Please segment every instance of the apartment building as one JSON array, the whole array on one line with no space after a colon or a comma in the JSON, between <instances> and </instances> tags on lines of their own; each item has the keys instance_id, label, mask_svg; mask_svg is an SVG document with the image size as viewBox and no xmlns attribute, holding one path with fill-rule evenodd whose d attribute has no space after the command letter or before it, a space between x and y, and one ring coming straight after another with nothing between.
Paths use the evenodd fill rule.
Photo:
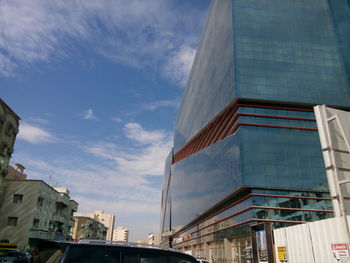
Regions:
<instances>
[{"instance_id":1,"label":"apartment building","mask_svg":"<svg viewBox=\"0 0 350 263\"><path fill-rule=\"evenodd\" d=\"M0 201L3 194L3 184L5 177L8 172L8 168L9 160L13 152L13 149L18 131L20 117L0 98Z\"/></svg>"},{"instance_id":2,"label":"apartment building","mask_svg":"<svg viewBox=\"0 0 350 263\"><path fill-rule=\"evenodd\" d=\"M129 229L127 229L123 227L116 227L115 229L114 227L113 234L113 241L123 241L128 242L129 236Z\"/></svg>"},{"instance_id":3,"label":"apartment building","mask_svg":"<svg viewBox=\"0 0 350 263\"><path fill-rule=\"evenodd\" d=\"M113 240L113 232L115 220L115 216L112 214L105 214L103 210L97 210L93 213L74 213L74 216L77 217L89 217L96 220L106 226L108 229L106 237L106 240Z\"/></svg>"},{"instance_id":4,"label":"apartment building","mask_svg":"<svg viewBox=\"0 0 350 263\"><path fill-rule=\"evenodd\" d=\"M98 221L89 217L85 217L77 216L73 218L75 222L74 226L71 230L71 234L72 238L76 241L82 239L107 240L106 239L106 237L108 229L107 227Z\"/></svg>"},{"instance_id":5,"label":"apartment building","mask_svg":"<svg viewBox=\"0 0 350 263\"><path fill-rule=\"evenodd\" d=\"M6 239L17 244L20 249L24 249L36 247L37 242L41 239L54 240L67 240L71 239L70 234L70 228L74 226L73 213L78 209L78 203L71 199L69 195L69 190L65 188L56 188L52 187L41 180L11 179L5 179L4 195L0 205L0 240Z\"/></svg>"}]
</instances>

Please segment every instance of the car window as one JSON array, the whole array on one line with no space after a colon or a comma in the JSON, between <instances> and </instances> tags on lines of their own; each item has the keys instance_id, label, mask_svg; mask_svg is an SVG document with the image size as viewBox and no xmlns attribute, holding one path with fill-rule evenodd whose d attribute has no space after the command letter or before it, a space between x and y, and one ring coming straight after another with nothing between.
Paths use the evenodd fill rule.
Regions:
<instances>
[{"instance_id":1,"label":"car window","mask_svg":"<svg viewBox=\"0 0 350 263\"><path fill-rule=\"evenodd\" d=\"M123 259L123 263L138 263L138 253L134 251L135 252L127 252L123 251L122 254Z\"/></svg>"},{"instance_id":2,"label":"car window","mask_svg":"<svg viewBox=\"0 0 350 263\"><path fill-rule=\"evenodd\" d=\"M141 252L140 254L139 252L140 263L166 263L167 261L166 255L158 253L146 252ZM128 262L123 262L126 263L130 263Z\"/></svg>"},{"instance_id":3,"label":"car window","mask_svg":"<svg viewBox=\"0 0 350 263\"><path fill-rule=\"evenodd\" d=\"M171 255L170 258L170 263L195 263L198 261L194 260L192 262L192 260L186 257L176 256Z\"/></svg>"},{"instance_id":4,"label":"car window","mask_svg":"<svg viewBox=\"0 0 350 263\"><path fill-rule=\"evenodd\" d=\"M83 247L77 246L71 246L68 250L67 256L64 261L64 263L120 263L120 250L107 247L100 246L102 247L97 246L91 247L81 246Z\"/></svg>"},{"instance_id":5,"label":"car window","mask_svg":"<svg viewBox=\"0 0 350 263\"><path fill-rule=\"evenodd\" d=\"M34 263L54 263L58 262L59 258L62 256L63 252L58 248L46 248L42 250L34 260Z\"/></svg>"}]
</instances>

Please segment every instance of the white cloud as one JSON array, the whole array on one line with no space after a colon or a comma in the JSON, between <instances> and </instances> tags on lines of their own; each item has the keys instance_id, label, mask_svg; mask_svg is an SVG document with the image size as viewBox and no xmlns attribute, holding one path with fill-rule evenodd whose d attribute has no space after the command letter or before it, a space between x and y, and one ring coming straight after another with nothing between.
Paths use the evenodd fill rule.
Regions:
<instances>
[{"instance_id":1,"label":"white cloud","mask_svg":"<svg viewBox=\"0 0 350 263\"><path fill-rule=\"evenodd\" d=\"M151 111L164 107L172 107L177 109L179 107L180 103L180 98L178 98L174 100L164 100L156 101L146 104L145 107L146 109Z\"/></svg>"},{"instance_id":2,"label":"white cloud","mask_svg":"<svg viewBox=\"0 0 350 263\"><path fill-rule=\"evenodd\" d=\"M190 70L192 66L196 51L197 50L189 46L182 46L179 50L175 51L172 56L171 55L164 69L164 70L163 74L171 80L178 83L182 86L184 87L186 85Z\"/></svg>"},{"instance_id":3,"label":"white cloud","mask_svg":"<svg viewBox=\"0 0 350 263\"><path fill-rule=\"evenodd\" d=\"M158 130L152 131L148 131L144 129L143 129L141 125L137 123L126 123L124 127L124 132L127 138L128 138L143 144L154 143L160 142L166 137L166 133L163 132L165 131Z\"/></svg>"},{"instance_id":4,"label":"white cloud","mask_svg":"<svg viewBox=\"0 0 350 263\"><path fill-rule=\"evenodd\" d=\"M7 57L4 55L0 53L0 74L5 75L3 76L8 77L13 76L15 68L16 68L16 64ZM1 44L0 46L1 48Z\"/></svg>"},{"instance_id":5,"label":"white cloud","mask_svg":"<svg viewBox=\"0 0 350 263\"><path fill-rule=\"evenodd\" d=\"M17 137L19 139L24 140L28 142L33 144L42 143L51 143L56 142L59 140L58 139L54 137L51 133L37 126L34 126L30 124L26 123L21 123L19 127L19 133Z\"/></svg>"},{"instance_id":6,"label":"white cloud","mask_svg":"<svg viewBox=\"0 0 350 263\"><path fill-rule=\"evenodd\" d=\"M167 156L172 146L172 135L160 130L148 131L144 129L139 123L127 123L124 127L124 132L126 137L135 143L133 147L129 146L126 150L115 144L103 142L92 144L84 147L85 151L98 157L114 162L116 167L115 169L126 175L141 176L148 175L152 175L156 176L163 175L165 159Z\"/></svg>"},{"instance_id":7,"label":"white cloud","mask_svg":"<svg viewBox=\"0 0 350 263\"><path fill-rule=\"evenodd\" d=\"M97 120L97 118L94 113L92 109L89 109L85 111L84 114L83 118L87 120Z\"/></svg>"}]
</instances>

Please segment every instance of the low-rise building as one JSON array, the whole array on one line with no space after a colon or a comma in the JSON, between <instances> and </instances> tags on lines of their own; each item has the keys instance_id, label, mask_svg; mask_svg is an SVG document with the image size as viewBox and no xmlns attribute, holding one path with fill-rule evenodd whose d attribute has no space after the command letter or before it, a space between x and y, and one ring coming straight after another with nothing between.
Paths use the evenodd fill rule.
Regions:
<instances>
[{"instance_id":1,"label":"low-rise building","mask_svg":"<svg viewBox=\"0 0 350 263\"><path fill-rule=\"evenodd\" d=\"M2 197L4 189L4 183L5 177L8 172L8 168L9 160L13 152L13 149L16 137L18 133L19 122L20 118L1 98L0 100L0 201Z\"/></svg>"},{"instance_id":2,"label":"low-rise building","mask_svg":"<svg viewBox=\"0 0 350 263\"><path fill-rule=\"evenodd\" d=\"M89 217L86 217L78 216L73 218L75 222L74 226L71 230L71 235L73 239L74 240L87 239L102 240L106 240L106 236L107 234L108 228L101 223L96 220Z\"/></svg>"},{"instance_id":3,"label":"low-rise building","mask_svg":"<svg viewBox=\"0 0 350 263\"><path fill-rule=\"evenodd\" d=\"M0 205L0 240L5 239L18 244L19 249L25 249L36 246L38 240L42 239L55 240L70 240L70 228L74 226L73 213L78 209L78 203L71 199L69 195L69 190L65 188L56 188L52 187L41 180L6 179L4 185L5 185L3 198Z\"/></svg>"},{"instance_id":4,"label":"low-rise building","mask_svg":"<svg viewBox=\"0 0 350 263\"><path fill-rule=\"evenodd\" d=\"M116 227L115 229L114 227L113 234L113 241L123 241L128 242L129 234L129 229L127 229L123 227Z\"/></svg>"},{"instance_id":5,"label":"low-rise building","mask_svg":"<svg viewBox=\"0 0 350 263\"><path fill-rule=\"evenodd\" d=\"M93 213L74 213L74 216L77 217L89 217L96 220L106 226L108 229L106 237L106 240L112 241L113 239L113 232L115 220L115 216L112 214L105 214L103 210L97 210Z\"/></svg>"}]
</instances>

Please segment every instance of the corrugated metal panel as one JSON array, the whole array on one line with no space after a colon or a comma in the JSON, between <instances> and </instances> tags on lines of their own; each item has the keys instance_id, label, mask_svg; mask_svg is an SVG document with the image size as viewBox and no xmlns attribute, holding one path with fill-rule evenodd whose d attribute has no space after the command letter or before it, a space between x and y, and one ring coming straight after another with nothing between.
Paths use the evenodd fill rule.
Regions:
<instances>
[{"instance_id":1,"label":"corrugated metal panel","mask_svg":"<svg viewBox=\"0 0 350 263\"><path fill-rule=\"evenodd\" d=\"M309 223L309 226L312 238L313 248L314 248L315 262L320 263L328 263L335 259L334 258L331 247L332 244L337 243L348 243L347 239L346 232L344 225L343 218L331 218L333 219L322 220L315 222Z\"/></svg>"},{"instance_id":2,"label":"corrugated metal panel","mask_svg":"<svg viewBox=\"0 0 350 263\"><path fill-rule=\"evenodd\" d=\"M276 263L282 263L278 258L278 247L285 246L287 250L288 263L325 263L334 262L334 258L331 245L337 243L348 243L348 240L345 227L342 218L332 218L330 219L322 220L315 222L274 230L274 235L276 259ZM348 222L350 225L350 216L348 216Z\"/></svg>"},{"instance_id":3,"label":"corrugated metal panel","mask_svg":"<svg viewBox=\"0 0 350 263\"><path fill-rule=\"evenodd\" d=\"M301 263L302 262L313 262L314 258L313 255L312 246L310 240L310 235L307 223L301 225L297 225L290 228L286 230L287 245L287 249L289 262Z\"/></svg>"}]
</instances>

